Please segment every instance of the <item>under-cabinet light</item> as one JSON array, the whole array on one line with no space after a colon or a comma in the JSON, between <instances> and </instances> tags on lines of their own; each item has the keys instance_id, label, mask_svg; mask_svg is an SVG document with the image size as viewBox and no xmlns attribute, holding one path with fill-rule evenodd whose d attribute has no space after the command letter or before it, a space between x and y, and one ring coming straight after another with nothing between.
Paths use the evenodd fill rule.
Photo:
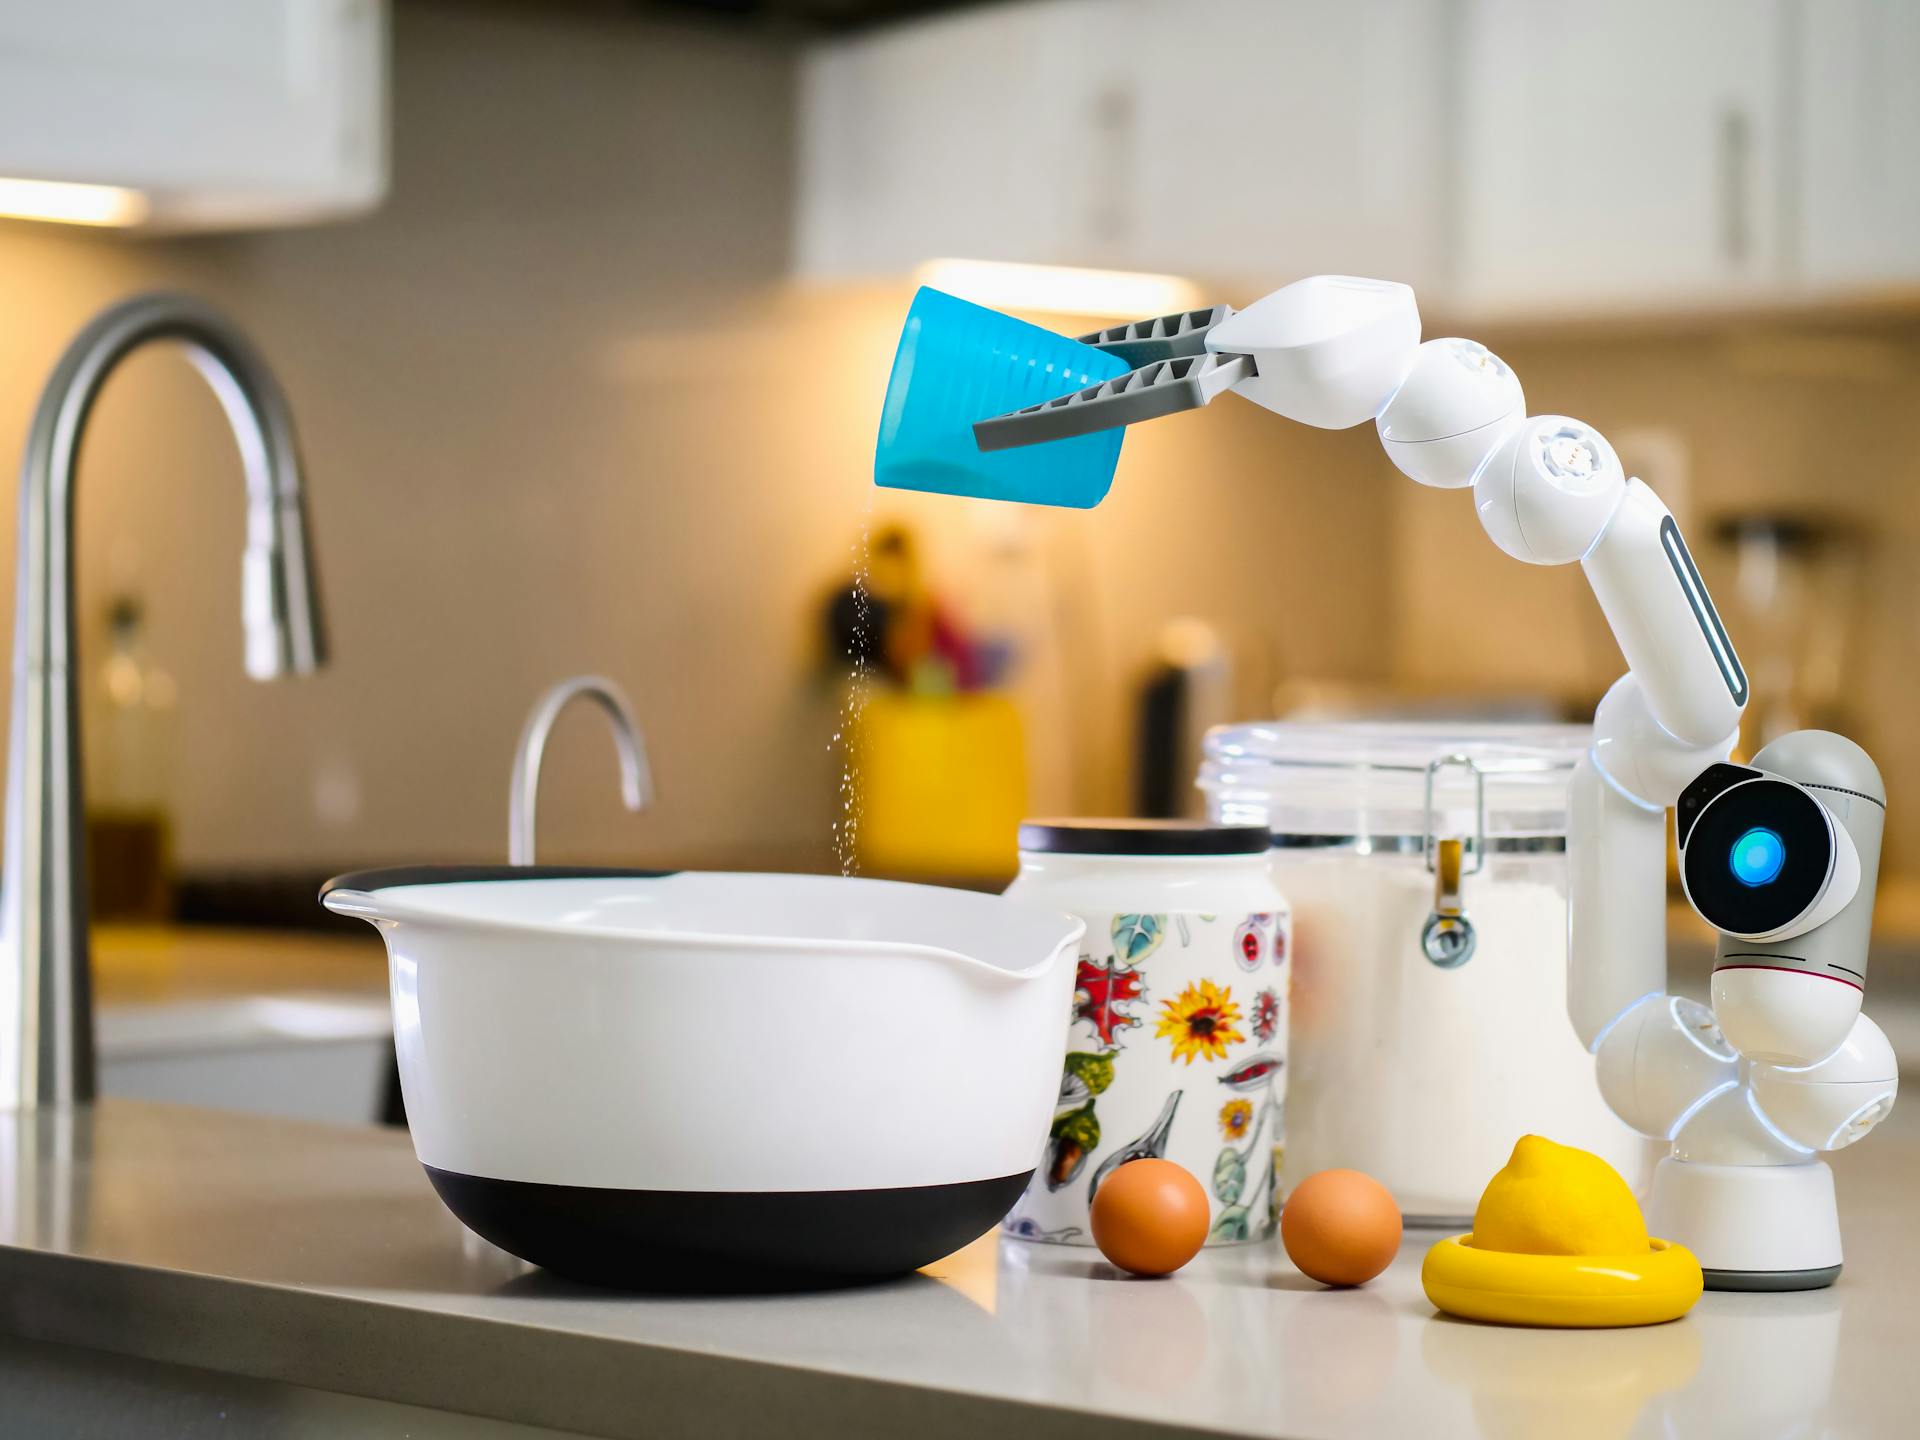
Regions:
<instances>
[{"instance_id":1,"label":"under-cabinet light","mask_svg":"<svg viewBox=\"0 0 1920 1440\"><path fill-rule=\"evenodd\" d=\"M1025 310L1115 318L1141 318L1197 308L1201 302L1197 285L1182 276L1148 273L945 258L926 261L915 274L916 281L975 303L1003 310Z\"/></svg>"},{"instance_id":2,"label":"under-cabinet light","mask_svg":"<svg viewBox=\"0 0 1920 1440\"><path fill-rule=\"evenodd\" d=\"M0 216L90 226L134 226L146 220L149 208L146 196L138 191L107 185L0 177Z\"/></svg>"}]
</instances>

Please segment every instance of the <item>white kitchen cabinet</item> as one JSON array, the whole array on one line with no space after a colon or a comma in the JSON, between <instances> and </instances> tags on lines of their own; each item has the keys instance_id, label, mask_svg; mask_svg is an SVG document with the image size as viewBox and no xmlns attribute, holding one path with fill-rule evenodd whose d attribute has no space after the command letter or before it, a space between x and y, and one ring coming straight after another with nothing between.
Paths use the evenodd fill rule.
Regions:
<instances>
[{"instance_id":1,"label":"white kitchen cabinet","mask_svg":"<svg viewBox=\"0 0 1920 1440\"><path fill-rule=\"evenodd\" d=\"M1311 0L1046 0L1032 4L991 6L817 48L803 64L797 269L810 277L897 276L939 255L1169 272L1201 277L1237 303L1314 270L1379 273L1423 284L1438 273L1444 252L1444 72L1437 63L1449 7L1441 0L1358 0L1334 7Z\"/></svg>"},{"instance_id":2,"label":"white kitchen cabinet","mask_svg":"<svg viewBox=\"0 0 1920 1440\"><path fill-rule=\"evenodd\" d=\"M803 62L800 85L801 137L796 262L801 274L817 277L897 276L941 256L1039 263L1092 264L1101 220L1098 197L1082 168L1096 118L1091 41L1099 26L1100 0L1052 0L1044 4L992 7L888 29L871 36L814 47Z\"/></svg>"},{"instance_id":3,"label":"white kitchen cabinet","mask_svg":"<svg viewBox=\"0 0 1920 1440\"><path fill-rule=\"evenodd\" d=\"M1671 308L1776 298L1792 285L1785 235L1783 175L1790 132L1781 90L1787 63L1782 10L1760 0L1467 0L1461 16L1459 99L1459 219L1453 298L1472 312L1553 314L1589 308Z\"/></svg>"},{"instance_id":4,"label":"white kitchen cabinet","mask_svg":"<svg viewBox=\"0 0 1920 1440\"><path fill-rule=\"evenodd\" d=\"M804 62L798 267L802 275L900 277L939 255L1169 272L1201 280L1207 296L1240 303L1303 274L1346 271L1412 282L1429 312L1464 321L1770 307L1920 283L1920 0L1064 0L983 7L821 47Z\"/></svg>"},{"instance_id":5,"label":"white kitchen cabinet","mask_svg":"<svg viewBox=\"0 0 1920 1440\"><path fill-rule=\"evenodd\" d=\"M383 198L387 183L387 0L194 0L186 4L135 0L88 0L80 4L19 3L0 6L0 209L9 214L166 229L222 229L299 223L366 210Z\"/></svg>"},{"instance_id":6,"label":"white kitchen cabinet","mask_svg":"<svg viewBox=\"0 0 1920 1440\"><path fill-rule=\"evenodd\" d=\"M1912 0L1798 0L1788 11L1789 34L1797 57L1796 105L1798 170L1797 227L1790 238L1805 285L1815 293L1856 292L1920 281L1920 4Z\"/></svg>"},{"instance_id":7,"label":"white kitchen cabinet","mask_svg":"<svg viewBox=\"0 0 1920 1440\"><path fill-rule=\"evenodd\" d=\"M1112 28L1106 43L1128 42L1134 68L1127 72L1136 110L1130 172L1120 179L1133 208L1123 232L1131 265L1220 278L1233 286L1226 298L1239 305L1305 274L1345 273L1394 278L1426 291L1441 281L1447 252L1447 45L1451 7L1440 0L1202 0L1184 4L1134 0L1132 25Z\"/></svg>"}]
</instances>

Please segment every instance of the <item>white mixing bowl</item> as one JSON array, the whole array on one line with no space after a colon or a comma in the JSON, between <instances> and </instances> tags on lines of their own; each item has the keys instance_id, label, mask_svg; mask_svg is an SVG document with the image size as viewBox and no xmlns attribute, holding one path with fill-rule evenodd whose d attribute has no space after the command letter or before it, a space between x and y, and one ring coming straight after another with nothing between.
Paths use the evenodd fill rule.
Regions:
<instances>
[{"instance_id":1,"label":"white mixing bowl","mask_svg":"<svg viewBox=\"0 0 1920 1440\"><path fill-rule=\"evenodd\" d=\"M1056 912L970 891L821 876L432 867L344 875L321 891L327 908L373 922L385 937L402 1089L417 1155L446 1204L469 1228L525 1259L575 1277L628 1284L679 1283L701 1271L862 1277L902 1273L941 1257L990 1228L1020 1196L1047 1140L1081 922Z\"/></svg>"}]
</instances>

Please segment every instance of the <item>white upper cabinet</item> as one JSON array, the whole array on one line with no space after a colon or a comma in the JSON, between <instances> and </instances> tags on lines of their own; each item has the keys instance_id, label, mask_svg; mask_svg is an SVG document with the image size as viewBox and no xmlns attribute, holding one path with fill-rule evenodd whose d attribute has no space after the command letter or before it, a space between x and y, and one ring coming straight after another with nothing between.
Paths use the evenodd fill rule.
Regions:
<instances>
[{"instance_id":1,"label":"white upper cabinet","mask_svg":"<svg viewBox=\"0 0 1920 1440\"><path fill-rule=\"evenodd\" d=\"M11 213L173 229L221 229L298 223L367 209L384 197L387 183L386 83L388 11L385 0L195 0L191 5L139 0L87 0L83 4L23 3L0 6L0 206Z\"/></svg>"},{"instance_id":2,"label":"white upper cabinet","mask_svg":"<svg viewBox=\"0 0 1920 1440\"><path fill-rule=\"evenodd\" d=\"M900 275L928 259L942 256L1040 263L1086 263L1099 238L1101 207L1084 168L1098 114L1090 58L1099 0L1055 0L1051 3L972 11L888 29L869 37L814 47L804 60L800 85L801 131L797 264L803 275L839 277Z\"/></svg>"},{"instance_id":3,"label":"white upper cabinet","mask_svg":"<svg viewBox=\"0 0 1920 1440\"><path fill-rule=\"evenodd\" d=\"M928 258L948 256L1182 273L1231 290L1235 303L1316 269L1381 273L1421 283L1438 273L1443 248L1441 100L1446 76L1433 63L1448 7L1433 0L1048 0L976 9L814 49L802 77L799 271L812 276L900 275Z\"/></svg>"},{"instance_id":4,"label":"white upper cabinet","mask_svg":"<svg viewBox=\"0 0 1920 1440\"><path fill-rule=\"evenodd\" d=\"M1752 0L1469 0L1464 9L1460 85L1460 199L1455 299L1470 311L1558 313L1593 307L1663 308L1719 304L1777 292L1783 282L1782 175L1785 128L1781 102L1782 30L1776 5Z\"/></svg>"},{"instance_id":5,"label":"white upper cabinet","mask_svg":"<svg viewBox=\"0 0 1920 1440\"><path fill-rule=\"evenodd\" d=\"M1344 271L1412 282L1431 313L1461 320L1772 306L1920 283L1920 0L1037 0L975 9L819 47L806 59L802 87L799 270L813 276L899 276L938 256L1182 273L1236 305L1303 274Z\"/></svg>"},{"instance_id":6,"label":"white upper cabinet","mask_svg":"<svg viewBox=\"0 0 1920 1440\"><path fill-rule=\"evenodd\" d=\"M1124 247L1139 268L1190 273L1232 281L1236 305L1307 274L1344 273L1390 278L1429 290L1443 278L1447 249L1446 52L1449 6L1437 0L1198 0L1133 0L1129 24L1109 26L1105 44L1129 46L1132 105L1131 166L1118 187L1134 202Z\"/></svg>"},{"instance_id":7,"label":"white upper cabinet","mask_svg":"<svg viewBox=\"0 0 1920 1440\"><path fill-rule=\"evenodd\" d=\"M1789 34L1799 59L1797 92L1798 150L1803 159L1796 206L1798 225L1789 238L1806 285L1817 293L1865 291L1920 281L1920 4L1913 0L1798 0L1788 11Z\"/></svg>"}]
</instances>

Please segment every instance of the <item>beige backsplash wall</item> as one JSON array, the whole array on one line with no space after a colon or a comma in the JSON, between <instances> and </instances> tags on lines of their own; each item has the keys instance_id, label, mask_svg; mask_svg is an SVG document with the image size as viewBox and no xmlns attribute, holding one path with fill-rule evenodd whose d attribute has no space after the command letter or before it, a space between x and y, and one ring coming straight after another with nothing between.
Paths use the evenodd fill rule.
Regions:
<instances>
[{"instance_id":1,"label":"beige backsplash wall","mask_svg":"<svg viewBox=\"0 0 1920 1440\"><path fill-rule=\"evenodd\" d=\"M1596 693L1618 667L1576 575L1520 568L1486 545L1462 496L1422 492L1390 471L1369 434L1310 432L1234 400L1130 434L1112 497L1094 512L1050 512L872 491L872 438L907 285L821 293L787 284L793 68L787 50L735 33L446 2L398 7L394 191L386 209L361 223L261 236L140 242L24 226L0 227L0 454L17 454L38 385L69 335L101 304L152 284L202 291L243 321L278 367L300 421L336 663L312 681L258 687L241 676L237 597L242 522L237 466L213 400L181 361L162 352L136 357L101 400L79 489L85 658L98 666L98 618L109 594L130 588L148 601L154 652L179 682L174 821L187 866L286 866L502 857L510 753L528 703L550 681L584 669L607 672L633 693L660 780L657 810L636 822L618 810L608 744L590 715L570 716L552 747L541 810L546 858L639 863L825 866L835 805L837 692L818 672L816 608L867 524L907 519L962 602L1018 618L1025 639L1036 810L1116 811L1128 804L1132 685L1164 620L1188 614L1214 622L1236 655L1240 709L1257 715L1280 678ZM1893 378L1779 376L1727 337L1506 343L1536 409L1563 407L1620 433L1664 426L1685 438L1695 509L1735 496L1797 494L1810 476L1887 533L1862 694L1863 731L1897 784L1920 776L1888 749L1915 697L1912 465L1886 422L1915 405L1912 335L1871 329L1863 338L1894 351ZM0 543L12 553L12 506L0 507Z\"/></svg>"},{"instance_id":2,"label":"beige backsplash wall","mask_svg":"<svg viewBox=\"0 0 1920 1440\"><path fill-rule=\"evenodd\" d=\"M301 232L151 243L12 226L0 240L8 323L0 333L0 450L16 454L36 388L68 335L101 303L145 285L181 285L210 295L255 333L293 399L310 468L313 517L336 664L312 681L257 687L240 675L237 606L242 517L236 464L210 395L175 356L138 356L102 399L80 485L81 573L90 617L121 584L146 595L157 654L179 681L178 848L187 865L256 865L505 853L505 782L522 713L540 688L572 671L603 669L633 691L662 769L659 814L638 824L618 811L605 738L571 717L555 748L545 814L552 854L705 854L740 842L777 848L798 825L780 796L829 783L829 756L808 734L817 704L794 677L794 627L766 599L810 584L838 528L785 473L796 407L765 373L736 380L715 355L634 375L630 350L754 310L785 269L792 58L784 48L746 38L535 9L448 4L397 9L394 194L371 220Z\"/></svg>"},{"instance_id":3,"label":"beige backsplash wall","mask_svg":"<svg viewBox=\"0 0 1920 1440\"><path fill-rule=\"evenodd\" d=\"M817 608L868 516L877 407L909 288L804 295L787 286L792 106L790 53L742 34L505 7L406 4L397 9L394 192L385 210L361 223L248 237L145 241L20 225L0 227L0 454L17 455L38 386L71 333L109 300L157 284L204 292L245 324L277 367L299 418L335 663L314 679L261 687L241 676L237 606L242 513L237 465L213 400L180 358L160 350L135 357L104 394L89 436L79 493L84 664L92 687L107 597L129 589L147 601L154 654L178 682L174 815L180 859L189 867L345 864L408 858L487 859L504 855L507 771L525 708L555 678L599 669L629 688L646 730L660 786L657 810L636 822L618 809L607 742L591 715L569 716L552 746L541 813L547 858L682 864L826 865L835 804L837 692L817 672ZM1242 475L1244 449L1268 431L1250 411L1214 425L1176 421L1130 443L1133 467L1110 505L1066 517L927 497L882 497L874 513L917 521L958 587L1013 583L1040 618L1034 679L1037 807L1106 808L1125 803L1123 674L1161 617L1189 609L1235 625L1260 652L1284 642L1315 672L1377 671L1386 597L1337 605L1288 538L1295 522L1357 566L1384 524L1385 489L1328 490L1303 466L1267 482ZM990 581L974 575L981 535L1002 560ZM12 506L4 506L0 542L12 553Z\"/></svg>"}]
</instances>

